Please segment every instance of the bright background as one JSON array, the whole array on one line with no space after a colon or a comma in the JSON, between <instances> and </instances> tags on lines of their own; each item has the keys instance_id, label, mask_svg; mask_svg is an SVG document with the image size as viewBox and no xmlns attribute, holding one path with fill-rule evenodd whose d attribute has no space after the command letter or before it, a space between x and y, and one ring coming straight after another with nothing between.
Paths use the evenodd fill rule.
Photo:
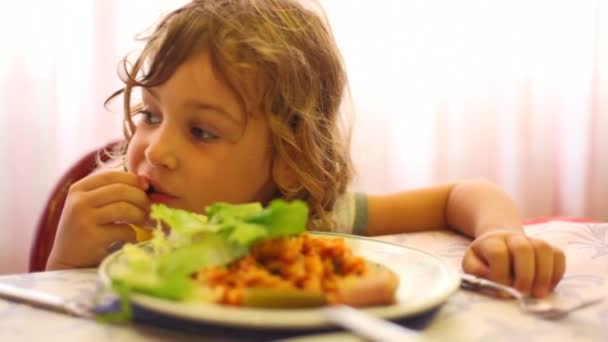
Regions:
<instances>
[{"instance_id":1,"label":"bright background","mask_svg":"<svg viewBox=\"0 0 608 342\"><path fill-rule=\"evenodd\" d=\"M388 192L478 176L497 182L515 199L526 218L560 215L608 220L608 133L608 91L608 3L601 0L385 0L367 1L324 0L324 5L348 67L356 112L353 153L359 173L354 187L372 192ZM54 183L70 165L84 153L121 136L118 105L110 113L103 108L104 99L120 86L115 72L121 57L139 46L132 38L185 0L34 0L8 2L0 6L0 165L0 193L0 273L26 272L28 255L36 221Z\"/></svg>"}]
</instances>

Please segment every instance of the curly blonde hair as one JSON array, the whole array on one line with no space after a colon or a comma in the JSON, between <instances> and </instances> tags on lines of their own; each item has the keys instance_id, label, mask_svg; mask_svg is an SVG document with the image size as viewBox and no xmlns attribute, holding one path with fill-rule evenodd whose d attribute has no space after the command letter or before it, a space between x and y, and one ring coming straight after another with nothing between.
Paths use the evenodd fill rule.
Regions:
<instances>
[{"instance_id":1,"label":"curly blonde hair","mask_svg":"<svg viewBox=\"0 0 608 342\"><path fill-rule=\"evenodd\" d=\"M123 155L135 129L132 117L142 106L130 104L133 87L153 87L163 84L187 58L203 50L210 54L213 65L224 77L229 85L239 96L248 113L261 112L267 117L271 132L275 158L281 158L298 181L293 184L279 187L279 196L288 200L303 199L308 203L311 214L309 228L323 230L331 229L335 224L329 214L337 198L344 192L352 177L352 165L349 153L349 131L341 120L340 106L347 89L347 80L344 64L325 16L293 0L194 0L164 17L151 34L143 38L146 45L132 65L125 56L121 78L125 86L107 99L106 103L123 93L125 143Z\"/></svg>"}]
</instances>

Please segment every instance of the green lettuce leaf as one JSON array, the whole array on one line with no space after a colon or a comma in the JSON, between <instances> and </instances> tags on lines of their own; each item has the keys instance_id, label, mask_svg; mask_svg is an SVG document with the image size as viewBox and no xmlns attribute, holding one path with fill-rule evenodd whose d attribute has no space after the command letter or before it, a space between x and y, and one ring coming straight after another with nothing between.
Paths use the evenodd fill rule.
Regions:
<instances>
[{"instance_id":1,"label":"green lettuce leaf","mask_svg":"<svg viewBox=\"0 0 608 342\"><path fill-rule=\"evenodd\" d=\"M308 217L308 207L303 201L294 201L289 203L281 200L275 200L269 204L267 208L259 213L254 217L250 221L266 227L269 235L265 238L270 239L277 238L282 236L295 235L305 231Z\"/></svg>"},{"instance_id":2,"label":"green lettuce leaf","mask_svg":"<svg viewBox=\"0 0 608 342\"><path fill-rule=\"evenodd\" d=\"M264 209L260 203L237 204L217 203L206 208L207 216L167 207L161 204L152 204L150 217L159 222L151 240L143 245L124 245L121 262L113 267L110 275L113 285L121 294L137 292L174 300L184 300L193 294L194 284L191 279L192 274L206 267L225 265L246 255L256 242L286 236L298 234L305 231L308 214L308 209L305 203L300 201L286 202L282 200L274 200ZM163 232L162 223L170 229L168 236Z\"/></svg>"}]
</instances>

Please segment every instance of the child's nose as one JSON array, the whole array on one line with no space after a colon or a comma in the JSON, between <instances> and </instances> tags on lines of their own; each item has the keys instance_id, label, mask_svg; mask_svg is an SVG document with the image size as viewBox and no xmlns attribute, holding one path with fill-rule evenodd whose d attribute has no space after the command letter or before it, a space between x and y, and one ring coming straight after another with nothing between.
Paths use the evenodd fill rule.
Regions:
<instances>
[{"instance_id":1,"label":"child's nose","mask_svg":"<svg viewBox=\"0 0 608 342\"><path fill-rule=\"evenodd\" d=\"M165 130L160 129L151 136L148 145L145 150L145 157L149 163L155 166L173 170L178 167L178 159L175 153L173 143L170 138L170 134Z\"/></svg>"}]
</instances>

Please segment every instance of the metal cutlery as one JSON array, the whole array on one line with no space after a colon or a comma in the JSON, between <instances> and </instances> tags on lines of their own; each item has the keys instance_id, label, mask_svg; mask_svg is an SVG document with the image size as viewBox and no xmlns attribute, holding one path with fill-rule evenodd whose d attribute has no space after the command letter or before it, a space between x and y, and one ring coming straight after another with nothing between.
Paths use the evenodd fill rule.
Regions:
<instances>
[{"instance_id":1,"label":"metal cutlery","mask_svg":"<svg viewBox=\"0 0 608 342\"><path fill-rule=\"evenodd\" d=\"M329 322L351 331L357 335L371 341L421 341L422 335L416 331L402 326L387 320L381 319L354 308L343 305L334 305L322 309L325 317Z\"/></svg>"},{"instance_id":2,"label":"metal cutlery","mask_svg":"<svg viewBox=\"0 0 608 342\"><path fill-rule=\"evenodd\" d=\"M543 318L552 319L558 318L566 315L571 312L601 302L605 296L596 296L583 299L579 299L562 297L558 297L551 299L543 299L526 296L516 289L512 287L503 285L489 280L477 277L473 275L463 273L461 276L461 287L474 290L483 289L488 289L502 291L510 295L518 301L520 309L526 313L535 315Z\"/></svg>"},{"instance_id":3,"label":"metal cutlery","mask_svg":"<svg viewBox=\"0 0 608 342\"><path fill-rule=\"evenodd\" d=\"M9 284L0 282L0 298L5 298L9 300L26 304L44 309L67 314L77 317L91 319L95 317L89 306L79 301L69 300L53 294L37 290L24 288Z\"/></svg>"}]
</instances>

